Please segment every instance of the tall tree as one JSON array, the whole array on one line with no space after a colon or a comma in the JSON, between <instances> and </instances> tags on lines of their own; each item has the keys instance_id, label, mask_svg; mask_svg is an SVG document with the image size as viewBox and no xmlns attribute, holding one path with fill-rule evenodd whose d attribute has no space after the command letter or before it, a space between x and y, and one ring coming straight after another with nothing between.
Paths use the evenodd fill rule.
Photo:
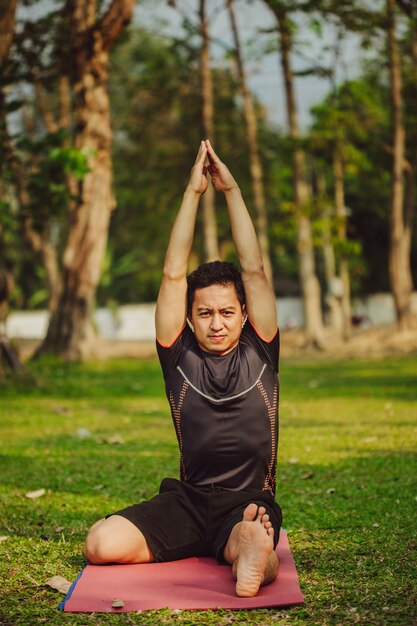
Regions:
<instances>
[{"instance_id":1,"label":"tall tree","mask_svg":"<svg viewBox=\"0 0 417 626\"><path fill-rule=\"evenodd\" d=\"M17 0L0 0L0 149L2 153L1 166L2 171L10 157L10 141L6 123L7 107L4 88L10 80L10 76L11 70L9 62L9 56L13 40L15 28L15 18L16 14ZM0 237L1 235L1 224L0 226Z\"/></svg>"},{"instance_id":2,"label":"tall tree","mask_svg":"<svg viewBox=\"0 0 417 626\"><path fill-rule=\"evenodd\" d=\"M8 81L8 76L10 70L8 61L14 35L17 0L1 0L0 3L0 150L2 153L2 161L0 167L0 173L4 176L4 169L10 166L11 154L10 141L7 129L6 120L7 108L5 96L3 88ZM6 319L7 311L7 299L11 281L11 277L4 266L0 255L0 323ZM1 200L4 200L4 182L0 178L0 184ZM0 223L0 249L2 248L3 224Z\"/></svg>"},{"instance_id":3,"label":"tall tree","mask_svg":"<svg viewBox=\"0 0 417 626\"><path fill-rule=\"evenodd\" d=\"M349 338L351 331L351 310L350 287L350 278L347 255L345 250L347 238L347 221L345 200L344 173L341 144L338 134L333 147L333 165L334 187L335 211L337 222L337 233L340 250L339 261L339 276L341 283L341 307L343 323L343 327L342 331L345 339Z\"/></svg>"},{"instance_id":4,"label":"tall tree","mask_svg":"<svg viewBox=\"0 0 417 626\"><path fill-rule=\"evenodd\" d=\"M212 74L210 64L210 45L209 26L207 14L206 0L199 0L199 19L201 38L200 67L201 77L202 117L202 128L204 137L213 141L213 120L214 116L213 95L213 85ZM203 214L204 234L206 261L212 261L219 259L219 250L217 232L217 225L215 209L215 192L213 187L210 185L201 200L203 207Z\"/></svg>"},{"instance_id":5,"label":"tall tree","mask_svg":"<svg viewBox=\"0 0 417 626\"><path fill-rule=\"evenodd\" d=\"M300 147L300 135L298 121L298 113L295 97L293 73L291 63L291 57L293 41L292 31L293 25L290 16L290 11L286 3L279 0L265 0L277 19L279 38L281 62L284 79L289 133L294 145L293 154L293 170L294 202L297 224L297 246L300 281L303 298L305 321L306 342L320 347L324 343L320 286L316 273L311 223L308 214L308 207L310 203L310 196L306 178L306 159L304 150Z\"/></svg>"},{"instance_id":6,"label":"tall tree","mask_svg":"<svg viewBox=\"0 0 417 626\"><path fill-rule=\"evenodd\" d=\"M234 0L227 0L227 6L233 35L234 45L234 52L239 78L239 83L242 95L249 153L249 163L251 176L254 205L257 217L257 227L258 235L263 261L265 272L271 285L273 285L273 275L270 254L268 231L268 220L263 179L263 171L258 142L258 130L254 104L252 96L247 82L247 78L235 12Z\"/></svg>"},{"instance_id":7,"label":"tall tree","mask_svg":"<svg viewBox=\"0 0 417 626\"><path fill-rule=\"evenodd\" d=\"M15 19L17 0L1 0L0 5L0 64L2 67L9 55L10 48L13 40Z\"/></svg>"},{"instance_id":8,"label":"tall tree","mask_svg":"<svg viewBox=\"0 0 417 626\"><path fill-rule=\"evenodd\" d=\"M67 4L73 80L74 102L75 147L88 155L88 172L82 182L79 200L71 216L71 227L63 258L63 286L56 311L52 316L46 337L40 351L54 351L70 359L85 358L92 354L95 335L92 323L92 313L95 292L99 281L107 240L110 216L114 203L112 191L111 130L108 91L109 51L130 19L133 11L134 0L113 0L103 17L98 17L96 1L87 2L83 0L73 0Z\"/></svg>"},{"instance_id":9,"label":"tall tree","mask_svg":"<svg viewBox=\"0 0 417 626\"><path fill-rule=\"evenodd\" d=\"M403 116L402 80L401 71L401 61L396 33L395 0L387 0L387 38L390 74L392 124L392 173L390 219L391 217L389 264L391 287L396 310L398 329L403 330L412 327L415 322L411 306L411 297L413 285L410 262L411 244L411 224L410 216L404 213L404 169L405 147L405 130Z\"/></svg>"}]
</instances>

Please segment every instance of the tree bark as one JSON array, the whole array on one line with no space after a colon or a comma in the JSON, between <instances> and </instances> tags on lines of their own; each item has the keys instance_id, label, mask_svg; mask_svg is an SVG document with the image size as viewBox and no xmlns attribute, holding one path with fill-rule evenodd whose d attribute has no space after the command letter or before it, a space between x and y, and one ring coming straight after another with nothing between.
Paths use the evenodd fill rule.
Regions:
<instances>
[{"instance_id":1,"label":"tree bark","mask_svg":"<svg viewBox=\"0 0 417 626\"><path fill-rule=\"evenodd\" d=\"M71 360L79 360L93 355L95 335L92 322L94 296L99 280L107 241L110 216L114 206L112 191L111 130L108 90L109 50L129 20L133 10L134 0L114 0L101 20L97 20L95 1L73 0L68 5L71 28L70 35L74 76L74 98L75 146L88 155L89 171L82 182L79 201L71 216L72 221L63 260L63 286L57 309L51 319L47 335L40 350L55 352Z\"/></svg>"},{"instance_id":2,"label":"tree bark","mask_svg":"<svg viewBox=\"0 0 417 626\"><path fill-rule=\"evenodd\" d=\"M256 115L252 96L248 87L247 80L234 8L234 0L227 0L227 4L234 40L234 49L244 107L244 114L246 126L248 147L249 151L249 162L252 185L253 198L257 219L257 226L258 238L261 250L265 273L272 287L273 285L273 274L270 256L270 251L268 233L268 221L263 180L263 171L258 144L258 136Z\"/></svg>"},{"instance_id":3,"label":"tree bark","mask_svg":"<svg viewBox=\"0 0 417 626\"><path fill-rule=\"evenodd\" d=\"M297 248L299 263L299 271L303 300L305 320L306 343L320 347L324 346L323 325L321 307L321 295L319 282L316 274L311 224L306 209L310 198L305 176L305 155L303 150L297 146L299 135L297 108L295 99L293 75L290 60L292 44L292 35L287 12L285 8L267 0L268 4L274 13L277 19L280 38L281 62L284 77L288 123L290 135L295 145L293 155L293 171L294 205L296 214L297 230Z\"/></svg>"},{"instance_id":4,"label":"tree bark","mask_svg":"<svg viewBox=\"0 0 417 626\"><path fill-rule=\"evenodd\" d=\"M343 334L343 317L340 296L338 288L340 281L336 272L336 261L333 242L332 229L333 212L329 201L327 197L325 180L323 175L315 167L314 174L314 178L316 182L315 189L318 207L323 218L323 227L322 231L323 243L324 273L327 290L326 297L326 303L329 309L329 318L330 326L334 329L341 335Z\"/></svg>"},{"instance_id":5,"label":"tree bark","mask_svg":"<svg viewBox=\"0 0 417 626\"><path fill-rule=\"evenodd\" d=\"M25 217L23 226L24 236L29 245L34 252L41 256L42 262L46 272L48 293L48 310L51 315L56 311L61 291L61 277L59 267L57 252L55 248L50 241L49 229L47 226L41 234L33 229L30 218Z\"/></svg>"},{"instance_id":6,"label":"tree bark","mask_svg":"<svg viewBox=\"0 0 417 626\"><path fill-rule=\"evenodd\" d=\"M0 65L2 65L8 58L14 34L15 17L17 4L17 0L0 0Z\"/></svg>"},{"instance_id":7,"label":"tree bark","mask_svg":"<svg viewBox=\"0 0 417 626\"><path fill-rule=\"evenodd\" d=\"M8 70L7 63L14 36L15 18L17 4L17 0L0 0L0 77L2 81L6 78ZM5 333L5 325L8 313L8 297L13 281L11 274L4 266L0 257L0 334L2 337ZM2 158L3 161L11 160L13 156L6 122L5 99L3 89L4 88L0 87L0 149L3 153ZM0 248L2 247L3 239L3 225L0 224ZM0 192L5 191L5 186L4 181L0 181ZM0 377L3 370L1 360L0 361Z\"/></svg>"},{"instance_id":8,"label":"tree bark","mask_svg":"<svg viewBox=\"0 0 417 626\"><path fill-rule=\"evenodd\" d=\"M9 71L8 63L7 63L14 36L15 18L17 4L17 0L0 0L0 76L2 85L6 82ZM5 97L3 87L0 87L0 148L4 152L3 157L4 161L12 158L10 140L6 122Z\"/></svg>"},{"instance_id":9,"label":"tree bark","mask_svg":"<svg viewBox=\"0 0 417 626\"><path fill-rule=\"evenodd\" d=\"M206 0L200 0L199 10L200 26L200 31L202 39L200 58L201 91L202 103L202 126L204 138L213 139L213 117L214 113L213 96L213 87L210 63L209 41L208 20L206 14ZM219 251L217 231L217 225L215 209L215 192L211 184L209 185L206 192L202 198L202 205L204 236L205 250L205 256L207 262L219 259Z\"/></svg>"},{"instance_id":10,"label":"tree bark","mask_svg":"<svg viewBox=\"0 0 417 626\"><path fill-rule=\"evenodd\" d=\"M350 285L350 279L348 263L344 249L347 238L346 229L346 213L344 187L343 165L340 151L337 140L334 150L333 159L333 169L335 189L335 206L337 222L337 232L338 238L341 243L341 250L339 260L339 274L342 287L341 300L341 304L343 320L343 335L345 340L349 339L351 332L351 308Z\"/></svg>"},{"instance_id":11,"label":"tree bark","mask_svg":"<svg viewBox=\"0 0 417 626\"><path fill-rule=\"evenodd\" d=\"M397 319L397 326L400 331L412 328L415 322L411 306L411 298L413 287L410 263L411 243L411 230L404 217L404 186L403 165L405 154L405 131L403 119L402 84L400 57L396 35L395 10L395 0L387 0L388 30L387 34L390 71L393 158L392 165L391 199L390 216L390 236L389 269L391 289L393 295Z\"/></svg>"}]
</instances>

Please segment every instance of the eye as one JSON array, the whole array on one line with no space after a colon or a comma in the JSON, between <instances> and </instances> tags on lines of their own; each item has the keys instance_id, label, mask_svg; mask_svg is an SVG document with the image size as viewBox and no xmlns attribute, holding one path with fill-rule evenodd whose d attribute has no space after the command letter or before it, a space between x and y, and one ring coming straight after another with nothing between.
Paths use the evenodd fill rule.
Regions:
<instances>
[{"instance_id":1,"label":"eye","mask_svg":"<svg viewBox=\"0 0 417 626\"><path fill-rule=\"evenodd\" d=\"M199 317L207 317L209 316L209 312L207 311L202 311L199 313Z\"/></svg>"},{"instance_id":2,"label":"eye","mask_svg":"<svg viewBox=\"0 0 417 626\"><path fill-rule=\"evenodd\" d=\"M230 317L235 313L232 311L225 310L227 311L223 311L223 316Z\"/></svg>"}]
</instances>

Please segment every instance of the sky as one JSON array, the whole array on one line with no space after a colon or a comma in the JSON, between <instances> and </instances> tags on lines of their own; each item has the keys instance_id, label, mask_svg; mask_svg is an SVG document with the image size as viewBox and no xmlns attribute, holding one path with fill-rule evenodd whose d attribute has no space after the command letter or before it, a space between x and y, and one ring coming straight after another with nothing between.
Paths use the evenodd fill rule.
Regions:
<instances>
[{"instance_id":1,"label":"sky","mask_svg":"<svg viewBox=\"0 0 417 626\"><path fill-rule=\"evenodd\" d=\"M278 49L273 42L278 40L273 34L265 35L262 30L274 28L276 22L275 17L263 0L235 0L235 10L242 44L245 48L248 61L246 65L250 86L266 109L267 115L271 122L285 129L287 128L287 118L283 82ZM351 34L343 40L338 62L335 63L334 52L325 51L326 46L333 49L337 36L336 28L331 24L325 25L321 37L316 36L305 21L298 23L297 41L304 43L293 55L293 70L305 69L317 63L335 68L337 81L341 82L358 74L360 69L361 48L358 38ZM155 32L178 36L182 29L182 21L184 14L194 21L199 0L176 0L176 9L169 6L168 0L137 0L134 14L133 23ZM228 13L225 7L225 0L207 0L207 10L210 20L210 33L213 39L211 50L212 57L215 62L221 61L225 54L225 46L232 47L232 37ZM295 86L300 128L306 130L311 119L310 110L313 105L323 100L330 87L329 80L310 76L296 79ZM49 10L53 4L52 0L41 0L29 8L20 7L19 12L22 17L38 16ZM260 52L268 41L272 43L273 52L266 54ZM104 9L110 1L105 0Z\"/></svg>"},{"instance_id":2,"label":"sky","mask_svg":"<svg viewBox=\"0 0 417 626\"><path fill-rule=\"evenodd\" d=\"M260 31L275 27L275 17L262 0L236 0L235 5L241 41L249 58L247 65L250 86L264 106L271 121L285 129L287 124L284 90L278 47L272 53L258 55L258 60L250 54L251 50L261 49L267 40L274 42L274 35L264 35ZM339 60L335 63L334 52L325 51L326 46L332 48L337 36L336 28L330 24L325 25L321 38L314 35L306 23L299 22L298 40L305 43L293 57L293 69L300 70L318 63L336 67L336 79L341 82L358 74L360 67L360 48L358 40L352 35L345 39L341 45ZM194 19L199 0L177 0L177 9L171 8L166 0L142 0L135 9L134 23L148 28L152 31L178 35L181 31L182 14ZM299 122L302 129L307 128L311 119L310 110L313 105L323 100L330 87L329 80L311 76L296 79L295 89L299 113ZM224 56L224 45L220 45L217 40L231 47L232 39L229 19L224 0L208 0L207 5L210 18L210 33L214 41L211 48L212 58L218 60Z\"/></svg>"}]
</instances>

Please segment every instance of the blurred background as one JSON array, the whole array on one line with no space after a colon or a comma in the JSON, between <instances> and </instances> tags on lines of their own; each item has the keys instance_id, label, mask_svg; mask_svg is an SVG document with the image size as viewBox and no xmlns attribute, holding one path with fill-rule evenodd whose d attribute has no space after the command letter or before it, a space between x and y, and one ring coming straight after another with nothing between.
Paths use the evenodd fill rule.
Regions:
<instances>
[{"instance_id":1,"label":"blurred background","mask_svg":"<svg viewBox=\"0 0 417 626\"><path fill-rule=\"evenodd\" d=\"M359 332L385 323L389 337L399 333L416 348L417 296L413 289L417 276L416 230L415 226L417 147L417 3L413 0L306 0L298 2L283 0L108 0L9 0L0 7L0 326L4 337L34 340L38 352L54 352L70 359L89 358L97 349L97 337L128 342L152 340L154 310L169 233L201 139L207 137L238 180L257 229L265 268L276 292L281 328L298 334L300 346L329 348L354 341ZM236 260L223 198L209 189L201 204L190 270L208 259Z\"/></svg>"}]
</instances>

